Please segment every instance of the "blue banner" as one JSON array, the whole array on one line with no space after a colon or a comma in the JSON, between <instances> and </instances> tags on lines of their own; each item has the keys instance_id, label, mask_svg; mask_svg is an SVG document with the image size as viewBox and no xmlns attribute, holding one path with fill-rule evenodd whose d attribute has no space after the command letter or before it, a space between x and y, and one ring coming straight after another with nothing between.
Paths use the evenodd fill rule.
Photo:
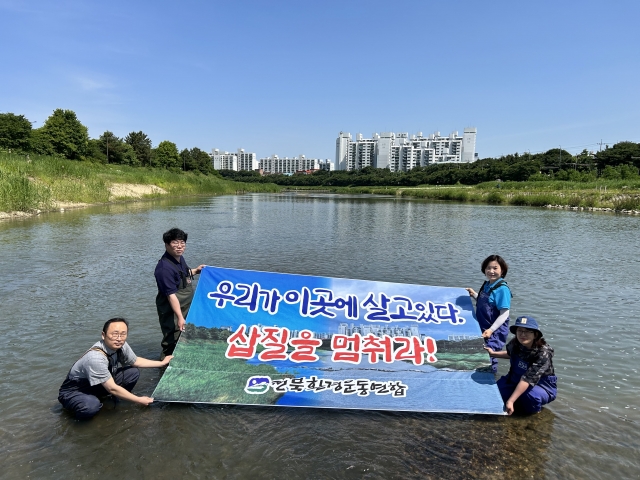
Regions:
<instances>
[{"instance_id":1,"label":"blue banner","mask_svg":"<svg viewBox=\"0 0 640 480\"><path fill-rule=\"evenodd\" d=\"M171 402L213 403L407 411L503 414L503 402L496 386L469 295L464 289L322 277L205 267L202 272L187 319L187 327L177 345L172 362L165 372L153 395L156 400Z\"/></svg>"}]
</instances>

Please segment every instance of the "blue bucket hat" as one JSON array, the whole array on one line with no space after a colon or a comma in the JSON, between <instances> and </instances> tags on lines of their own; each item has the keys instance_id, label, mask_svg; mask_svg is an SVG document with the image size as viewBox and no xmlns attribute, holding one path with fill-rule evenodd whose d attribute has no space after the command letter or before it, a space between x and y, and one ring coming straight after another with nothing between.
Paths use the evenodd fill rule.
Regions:
<instances>
[{"instance_id":1,"label":"blue bucket hat","mask_svg":"<svg viewBox=\"0 0 640 480\"><path fill-rule=\"evenodd\" d=\"M539 328L537 321L533 317L529 316L521 316L516 319L515 324L510 327L510 332L515 335L517 327L523 327L532 330L536 330L543 334Z\"/></svg>"}]
</instances>

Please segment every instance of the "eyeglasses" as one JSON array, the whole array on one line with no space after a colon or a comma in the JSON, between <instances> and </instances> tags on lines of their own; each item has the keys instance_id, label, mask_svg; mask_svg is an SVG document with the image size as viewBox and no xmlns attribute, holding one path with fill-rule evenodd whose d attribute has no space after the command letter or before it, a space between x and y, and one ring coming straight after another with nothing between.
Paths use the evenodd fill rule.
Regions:
<instances>
[{"instance_id":1,"label":"eyeglasses","mask_svg":"<svg viewBox=\"0 0 640 480\"><path fill-rule=\"evenodd\" d=\"M535 334L535 331L528 329L520 327L516 329L516 333L529 335L530 334Z\"/></svg>"},{"instance_id":2,"label":"eyeglasses","mask_svg":"<svg viewBox=\"0 0 640 480\"><path fill-rule=\"evenodd\" d=\"M111 339L115 339L126 338L128 333L126 332L114 332L110 334L107 336Z\"/></svg>"},{"instance_id":3,"label":"eyeglasses","mask_svg":"<svg viewBox=\"0 0 640 480\"><path fill-rule=\"evenodd\" d=\"M186 242L184 241L171 241L170 244L173 247L177 247L182 246L182 247L186 246Z\"/></svg>"}]
</instances>

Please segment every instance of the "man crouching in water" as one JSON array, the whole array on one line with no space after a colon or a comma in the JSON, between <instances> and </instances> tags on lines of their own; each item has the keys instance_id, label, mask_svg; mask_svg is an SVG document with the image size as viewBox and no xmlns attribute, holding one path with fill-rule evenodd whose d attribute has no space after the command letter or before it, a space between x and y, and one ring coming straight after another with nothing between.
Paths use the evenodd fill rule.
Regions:
<instances>
[{"instance_id":1,"label":"man crouching in water","mask_svg":"<svg viewBox=\"0 0 640 480\"><path fill-rule=\"evenodd\" d=\"M139 378L140 373L137 367L162 367L168 364L174 356L168 355L161 361L155 361L136 356L126 341L128 330L128 322L123 318L112 318L104 324L102 332L102 340L96 343L73 365L59 391L58 399L62 406L74 414L77 419L90 419L98 413L102 405L99 399L110 394L117 398L131 401L145 406L153 403L153 398L145 396L138 396L131 393Z\"/></svg>"}]
</instances>

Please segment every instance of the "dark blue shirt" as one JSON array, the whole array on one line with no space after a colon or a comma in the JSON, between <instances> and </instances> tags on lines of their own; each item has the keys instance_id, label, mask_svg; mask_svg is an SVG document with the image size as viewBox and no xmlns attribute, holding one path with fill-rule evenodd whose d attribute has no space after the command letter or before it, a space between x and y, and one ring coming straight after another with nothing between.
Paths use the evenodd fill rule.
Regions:
<instances>
[{"instance_id":1,"label":"dark blue shirt","mask_svg":"<svg viewBox=\"0 0 640 480\"><path fill-rule=\"evenodd\" d=\"M179 271L181 270L187 279L189 275L189 269L183 256L180 257L180 262L177 262L174 257L167 252L166 251L156 266L154 275L155 275L159 293L167 296L176 293L180 287L182 280Z\"/></svg>"}]
</instances>

